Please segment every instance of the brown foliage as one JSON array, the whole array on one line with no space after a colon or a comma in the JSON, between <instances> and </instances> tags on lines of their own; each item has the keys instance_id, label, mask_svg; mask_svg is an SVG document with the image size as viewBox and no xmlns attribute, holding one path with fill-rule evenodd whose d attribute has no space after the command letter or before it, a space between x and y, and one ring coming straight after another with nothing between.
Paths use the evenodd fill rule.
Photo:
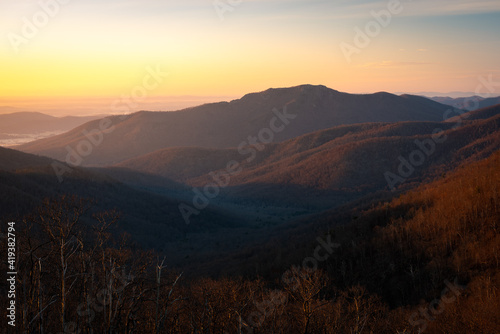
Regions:
<instances>
[{"instance_id":1,"label":"brown foliage","mask_svg":"<svg viewBox=\"0 0 500 334\"><path fill-rule=\"evenodd\" d=\"M219 279L203 278L187 280L167 268L168 257L162 261L155 253L136 250L125 238L115 240L110 230L119 217L113 212L95 214L91 223L85 215L91 203L74 197L65 197L45 202L43 207L19 225L18 278L17 303L19 332L40 333L58 332L73 333L284 333L417 333L423 327L427 333L495 333L500 329L499 267L500 177L500 154L462 169L447 177L419 188L389 203L382 204L365 212L354 223L330 231L342 245L323 264L325 269L309 270L292 267L279 282L223 278ZM456 278L465 287L453 298L447 297L447 286ZM2 292L1 301L4 305L6 293Z\"/></svg>"}]
</instances>

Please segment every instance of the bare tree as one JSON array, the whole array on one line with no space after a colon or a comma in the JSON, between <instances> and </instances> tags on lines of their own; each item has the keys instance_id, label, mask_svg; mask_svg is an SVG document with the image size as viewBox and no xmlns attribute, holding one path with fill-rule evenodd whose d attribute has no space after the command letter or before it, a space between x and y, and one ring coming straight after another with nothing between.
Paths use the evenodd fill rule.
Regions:
<instances>
[{"instance_id":1,"label":"bare tree","mask_svg":"<svg viewBox=\"0 0 500 334\"><path fill-rule=\"evenodd\" d=\"M285 282L285 288L292 299L299 303L300 312L299 313L302 319L303 327L303 333L308 334L310 323L311 318L316 311L326 304L324 303L318 303L317 299L321 291L327 285L327 277L321 270L309 270L293 267L288 272L288 276Z\"/></svg>"},{"instance_id":2,"label":"bare tree","mask_svg":"<svg viewBox=\"0 0 500 334\"><path fill-rule=\"evenodd\" d=\"M59 270L59 292L60 314L60 323L63 332L65 330L66 324L67 299L69 294L77 280L77 274L71 274L70 261L77 251L83 246L80 232L77 228L77 224L82 216L90 207L90 202L73 196L62 196L56 200L45 200L43 205L38 212L39 223L42 229L49 238L53 246L54 251L59 259L58 272Z\"/></svg>"}]
</instances>

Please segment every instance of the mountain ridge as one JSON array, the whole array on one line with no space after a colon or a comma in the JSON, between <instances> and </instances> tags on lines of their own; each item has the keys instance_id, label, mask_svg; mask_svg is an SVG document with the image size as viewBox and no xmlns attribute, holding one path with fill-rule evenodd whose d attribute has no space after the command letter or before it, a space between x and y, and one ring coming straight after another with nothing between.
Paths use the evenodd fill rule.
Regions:
<instances>
[{"instance_id":1,"label":"mountain ridge","mask_svg":"<svg viewBox=\"0 0 500 334\"><path fill-rule=\"evenodd\" d=\"M118 116L109 116L114 128L113 132L106 135L101 145L95 147L90 155L84 158L83 165L101 166L115 164L128 159L163 148L188 146L222 148L236 147L245 141L246 137L256 135L262 130L270 127L270 123L278 113L292 115L298 119L291 118L287 124L280 123L275 126L287 125L282 130L272 133L272 142L279 142L311 132L339 125L370 122L429 121L440 121L449 107L422 97L408 95L398 96L389 93L359 94L342 93L324 86L302 85L296 87L268 89L262 92L248 94L239 99L228 102L213 103L172 112L152 112L142 111L124 117ZM68 153L67 146L74 148L87 139L82 133L83 129L90 131L98 129L100 120L95 120L64 134L18 146L21 151L49 156L64 161Z\"/></svg>"},{"instance_id":2,"label":"mountain ridge","mask_svg":"<svg viewBox=\"0 0 500 334\"><path fill-rule=\"evenodd\" d=\"M69 131L80 125L96 119L102 118L105 115L85 116L71 116L57 117L38 112L12 112L14 113L0 114L0 146L13 146L56 135Z\"/></svg>"},{"instance_id":3,"label":"mountain ridge","mask_svg":"<svg viewBox=\"0 0 500 334\"><path fill-rule=\"evenodd\" d=\"M119 163L116 167L125 168L151 175L157 175L198 188L214 182L214 175L224 175L228 162L236 161L242 170L237 175L231 176L230 184L222 189L218 199L222 201L236 199L235 203L249 202L276 203L286 206L291 205L308 207L315 204L318 209L339 204L339 200L352 200L373 192L390 190L391 183L387 181L386 171L398 176L400 158L408 160L412 152L432 150L424 155L423 166L414 166L412 175L402 177L405 181L396 183L396 187L407 188L431 175L435 176L453 168L461 161L483 159L500 148L500 105L481 111L472 112L455 121L435 122L367 123L340 126L311 133L279 143L268 144L249 161L250 155L242 155L236 148L220 149L196 147L163 149ZM433 140L437 128L445 141ZM493 114L491 117L474 119L474 115L484 116ZM423 143L428 146L434 141L431 148L422 148Z\"/></svg>"}]
</instances>

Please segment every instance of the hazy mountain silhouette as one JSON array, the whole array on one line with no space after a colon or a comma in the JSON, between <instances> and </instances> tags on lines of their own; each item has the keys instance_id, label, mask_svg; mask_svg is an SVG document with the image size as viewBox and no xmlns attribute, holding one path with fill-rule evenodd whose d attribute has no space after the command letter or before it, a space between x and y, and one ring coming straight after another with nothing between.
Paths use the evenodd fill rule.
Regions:
<instances>
[{"instance_id":1,"label":"hazy mountain silhouette","mask_svg":"<svg viewBox=\"0 0 500 334\"><path fill-rule=\"evenodd\" d=\"M275 133L273 140L278 142L293 138L307 133L340 125L369 122L438 121L443 120L443 115L449 107L422 97L407 95L398 96L387 93L380 93L361 95L342 93L323 86L304 85L290 88L271 89L258 93L252 93L234 101L208 104L175 112L140 112L124 117L109 117L114 125L114 131L105 135L103 142L92 150L92 154L83 159L83 165L109 165L163 148L191 146L195 147L222 148L236 147L250 136L256 136L262 129L270 127L270 121L286 107L286 113L293 116L283 122L289 122L285 129ZM88 139L81 132L99 129L99 121L95 120L66 133L23 145L18 148L26 152L42 154L64 161L68 155L67 146L75 149L78 144ZM276 122L275 126L281 127L282 122Z\"/></svg>"},{"instance_id":2,"label":"hazy mountain silhouette","mask_svg":"<svg viewBox=\"0 0 500 334\"><path fill-rule=\"evenodd\" d=\"M7 114L0 114L0 140L6 144L13 145L17 143L23 143L61 133L68 131L78 126L93 120L102 118L104 115L88 116L84 116L80 117L76 116L56 117L36 112L16 112Z\"/></svg>"},{"instance_id":3,"label":"hazy mountain silhouette","mask_svg":"<svg viewBox=\"0 0 500 334\"><path fill-rule=\"evenodd\" d=\"M229 187L223 189L221 197L237 203L261 202L271 205L293 205L304 207L324 208L355 199L370 193L388 189L388 182L384 176L385 172L399 173L400 156L407 160L414 150L422 150L414 141L429 143L435 130L442 129L445 140L441 143L434 142L422 165L414 167L414 172L396 185L405 188L429 175L435 175L453 168L465 160L476 160L484 158L500 148L500 105L471 112L462 121L453 118L445 122L423 122L369 123L340 126L307 134L278 144L270 144L261 152L256 152L255 159L249 162L250 155L241 155L237 149L177 148L164 149L122 162L116 166L165 177L200 188L214 181L210 171L218 174L225 169L228 162L234 160L241 163L242 170L239 175L232 176Z\"/></svg>"},{"instance_id":4,"label":"hazy mountain silhouette","mask_svg":"<svg viewBox=\"0 0 500 334\"><path fill-rule=\"evenodd\" d=\"M458 115L450 118L445 121L447 122L456 122L461 118L468 121L486 119L493 117L499 114L500 114L500 104L498 104L493 106L477 109L466 113L462 116Z\"/></svg>"},{"instance_id":5,"label":"hazy mountain silhouette","mask_svg":"<svg viewBox=\"0 0 500 334\"><path fill-rule=\"evenodd\" d=\"M183 248L171 258L176 264L193 251L193 246L199 254L209 254L218 247L219 242L236 247L262 239L264 231L260 228L292 223L310 215L351 203L389 198L400 191L414 188L426 180L436 178L468 161L475 161L487 157L500 148L500 105L467 113L465 120L451 118L444 122L424 122L370 123L343 125L310 133L279 143L267 144L264 150L256 152L255 159L246 162L250 155L243 155L235 148L176 147L163 149L134 158L106 168L73 168L72 172L65 174L63 183L59 183L50 164L54 160L0 147L0 210L7 219L16 219L40 203L41 199L62 194L73 194L96 199L101 210L116 208L123 214L119 226L120 230L129 232L135 240L148 247L171 250ZM193 204L193 187L203 190L204 186L214 182L211 172L220 173L232 159L241 163L242 173L231 177L229 185L220 189L220 195L210 201L209 205L198 214L190 216L191 225L186 225L178 208L179 203ZM385 172L399 174L400 157L408 160L413 151L421 150L414 140L429 142L437 129L443 129L446 140L435 145L422 164L395 186L398 192L390 193ZM187 234L190 242L182 241Z\"/></svg>"},{"instance_id":6,"label":"hazy mountain silhouette","mask_svg":"<svg viewBox=\"0 0 500 334\"><path fill-rule=\"evenodd\" d=\"M104 117L104 115L88 116L74 116L56 117L36 112L15 112L17 113L4 114L0 114L0 133L21 134L27 134L39 132L62 130L68 131L87 122Z\"/></svg>"},{"instance_id":7,"label":"hazy mountain silhouette","mask_svg":"<svg viewBox=\"0 0 500 334\"><path fill-rule=\"evenodd\" d=\"M463 109L471 110L484 108L500 104L500 96L498 97L485 98L478 96L461 97L457 98L447 97L439 97L438 96L430 98L434 101L451 106L456 108Z\"/></svg>"}]
</instances>

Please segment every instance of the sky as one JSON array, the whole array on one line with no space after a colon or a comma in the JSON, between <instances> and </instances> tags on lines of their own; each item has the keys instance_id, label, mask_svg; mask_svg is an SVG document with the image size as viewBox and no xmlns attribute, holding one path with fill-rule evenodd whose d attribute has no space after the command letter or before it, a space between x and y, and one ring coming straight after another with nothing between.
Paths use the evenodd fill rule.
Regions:
<instances>
[{"instance_id":1,"label":"sky","mask_svg":"<svg viewBox=\"0 0 500 334\"><path fill-rule=\"evenodd\" d=\"M117 113L142 109L157 110L173 110L197 104L238 98L248 93L303 84L320 84L340 91L353 93L392 92L475 92L483 77L500 80L500 1L496 0L400 0L178 0L18 0L0 2L0 113L22 110L72 114Z\"/></svg>"}]
</instances>

